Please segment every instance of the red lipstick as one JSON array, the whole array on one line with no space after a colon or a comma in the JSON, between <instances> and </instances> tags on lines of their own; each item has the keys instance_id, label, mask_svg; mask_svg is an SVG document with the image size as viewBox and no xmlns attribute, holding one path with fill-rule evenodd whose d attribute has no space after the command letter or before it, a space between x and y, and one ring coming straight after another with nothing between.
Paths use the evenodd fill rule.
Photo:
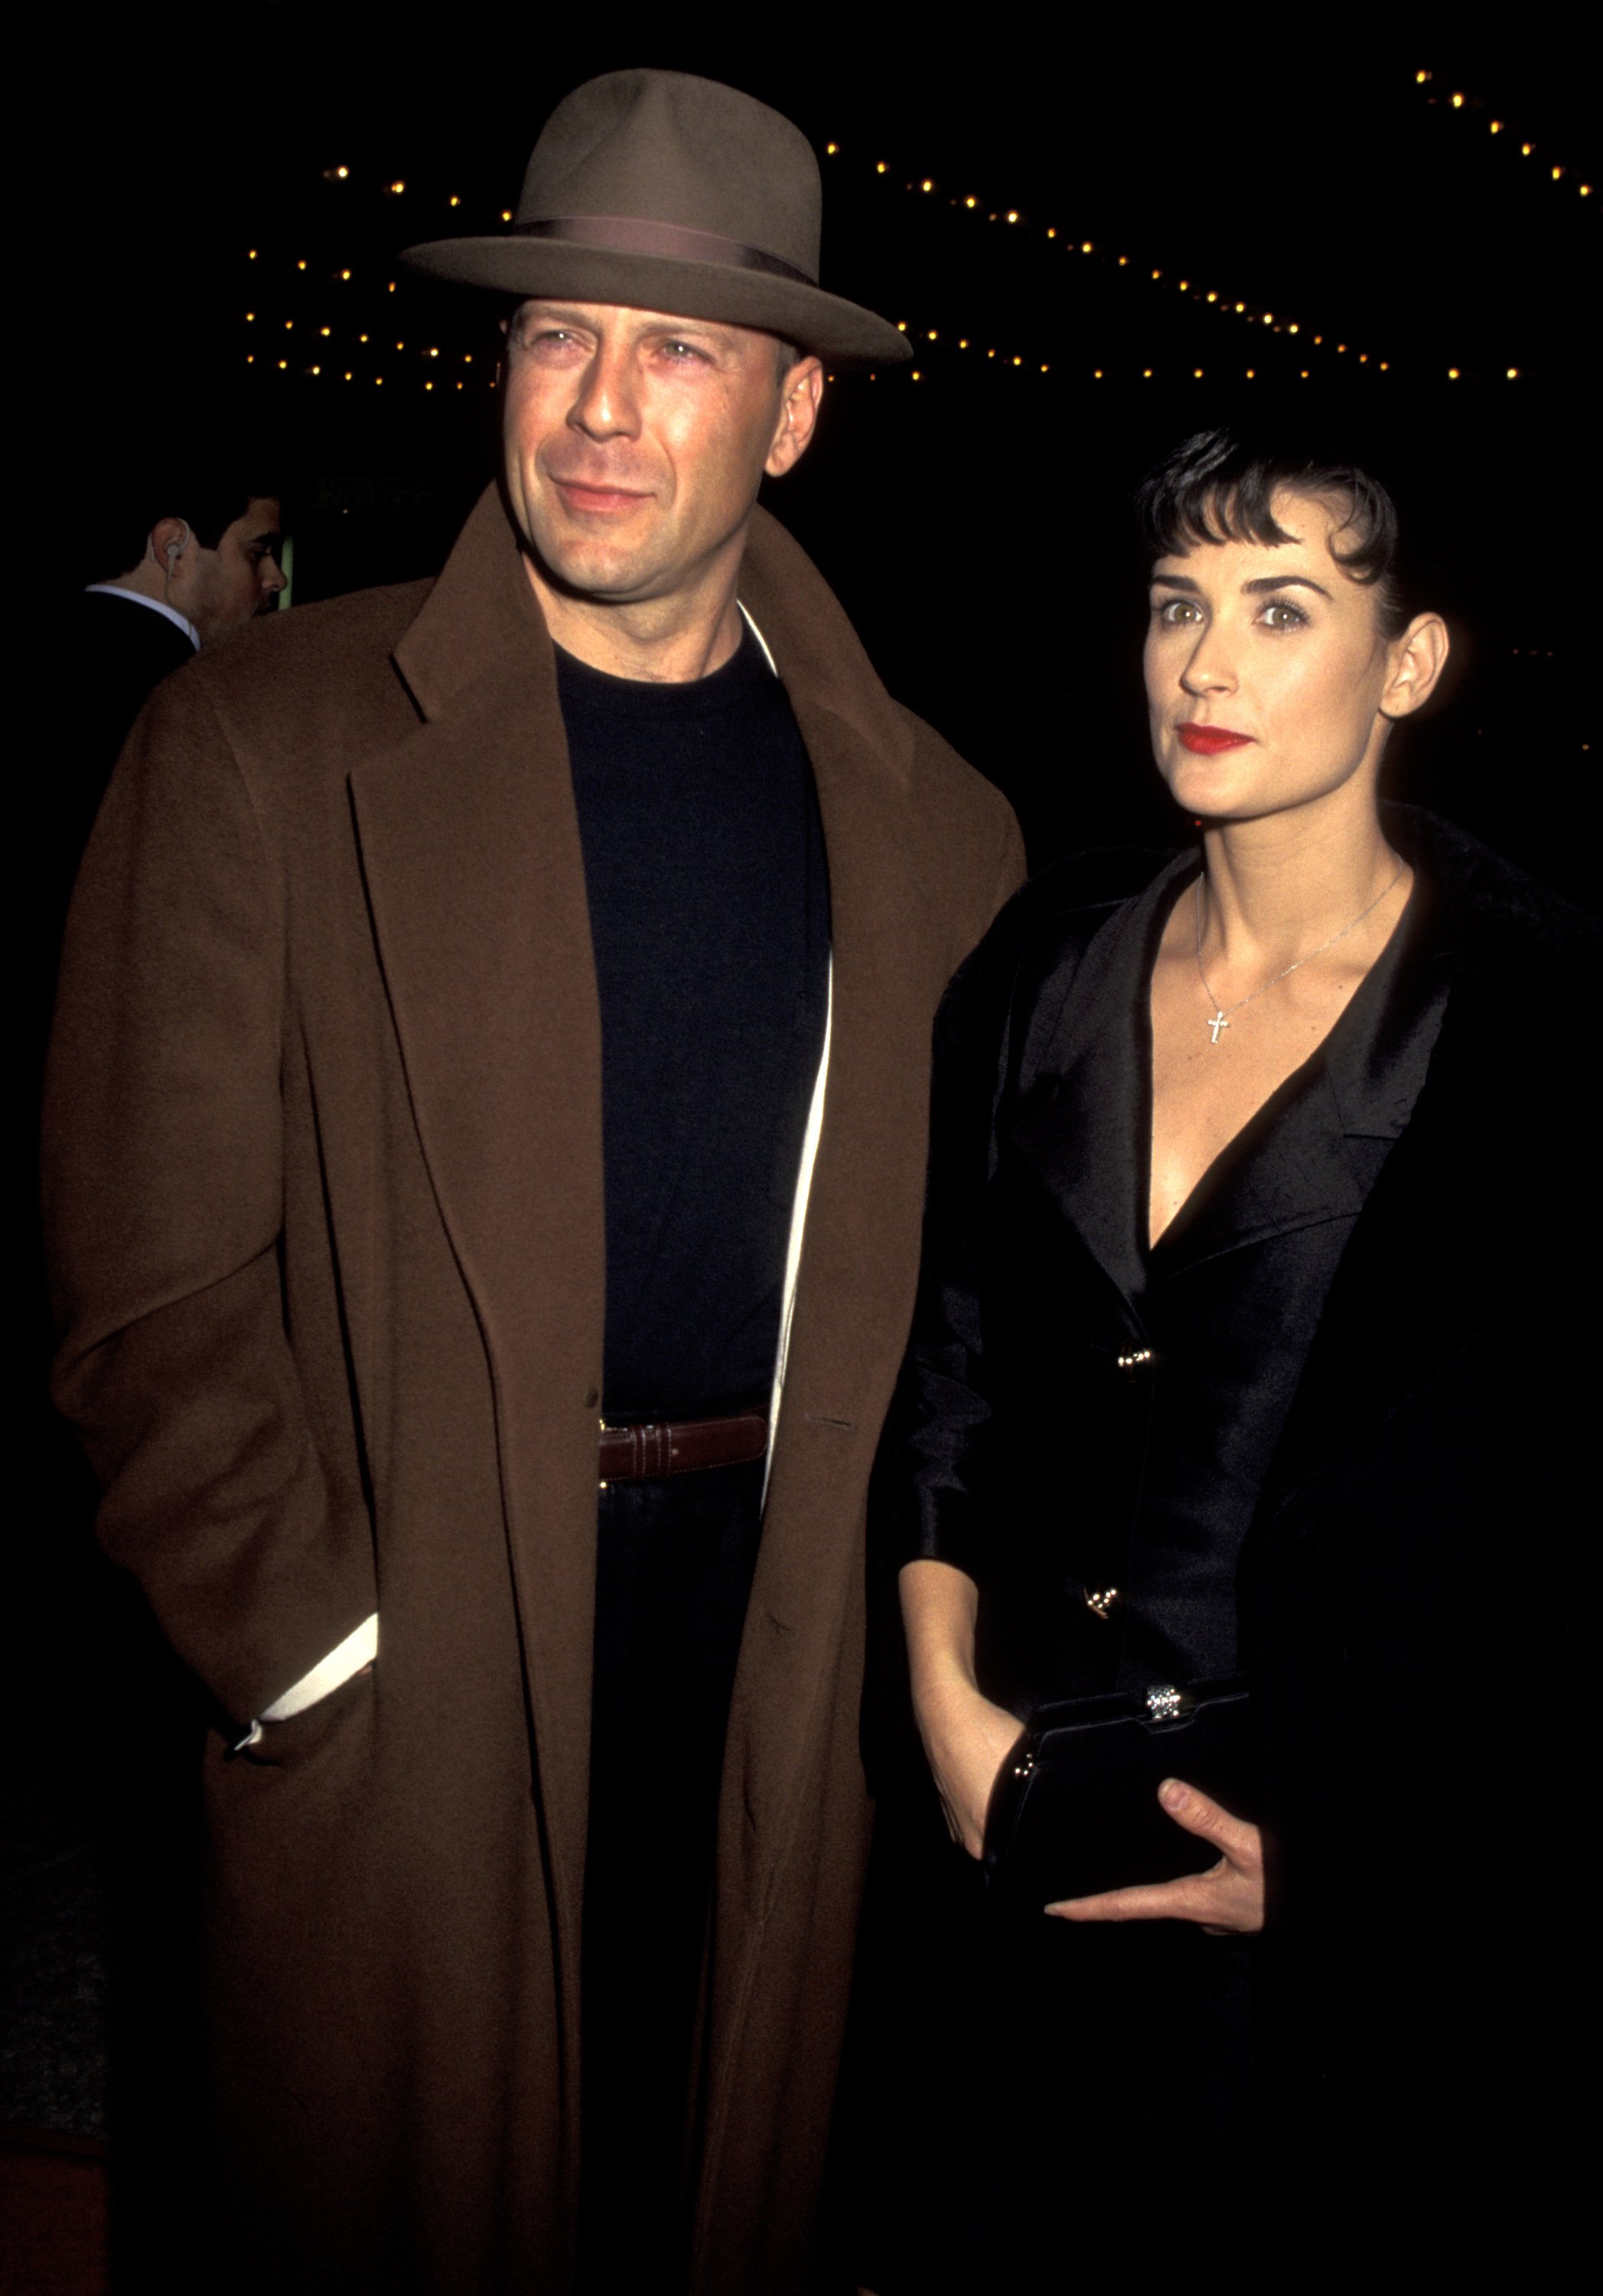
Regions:
<instances>
[{"instance_id":1,"label":"red lipstick","mask_svg":"<svg viewBox=\"0 0 1603 2296\"><path fill-rule=\"evenodd\" d=\"M1223 727L1196 723L1182 723L1176 729L1182 745L1192 753L1206 756L1216 755L1249 742L1254 737Z\"/></svg>"}]
</instances>

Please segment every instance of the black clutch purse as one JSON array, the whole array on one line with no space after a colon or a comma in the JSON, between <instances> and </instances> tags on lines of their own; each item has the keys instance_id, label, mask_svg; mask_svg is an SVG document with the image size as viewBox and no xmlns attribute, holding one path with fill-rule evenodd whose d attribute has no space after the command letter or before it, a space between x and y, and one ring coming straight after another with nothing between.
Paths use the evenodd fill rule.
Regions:
<instances>
[{"instance_id":1,"label":"black clutch purse","mask_svg":"<svg viewBox=\"0 0 1603 2296\"><path fill-rule=\"evenodd\" d=\"M1036 1915L1049 1902L1199 1873L1218 1861L1217 1849L1178 1825L1162 1808L1156 1791L1165 1776L1179 1776L1240 1817L1251 1819L1255 1806L1248 1692L1239 1680L1151 1688L1142 1696L1113 1693L1043 1706L1002 1767L987 1810L983 1860L992 1897L1002 1906Z\"/></svg>"}]
</instances>

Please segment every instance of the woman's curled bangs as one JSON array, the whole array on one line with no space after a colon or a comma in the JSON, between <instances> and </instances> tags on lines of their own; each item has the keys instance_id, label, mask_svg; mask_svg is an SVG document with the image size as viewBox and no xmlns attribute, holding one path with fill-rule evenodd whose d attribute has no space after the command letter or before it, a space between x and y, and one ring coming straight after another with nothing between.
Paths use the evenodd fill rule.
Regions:
<instances>
[{"instance_id":1,"label":"woman's curled bangs","mask_svg":"<svg viewBox=\"0 0 1603 2296\"><path fill-rule=\"evenodd\" d=\"M1353 579L1377 591L1376 608L1382 632L1389 640L1406 627L1395 578L1400 529L1395 505L1386 488L1354 463L1276 442L1255 439L1229 429L1195 433L1148 473L1136 492L1135 507L1150 557L1184 554L1200 545L1249 541L1266 547L1284 545L1296 538L1272 517L1272 502L1278 490L1337 499L1346 504L1346 516L1331 542L1331 554Z\"/></svg>"}]
</instances>

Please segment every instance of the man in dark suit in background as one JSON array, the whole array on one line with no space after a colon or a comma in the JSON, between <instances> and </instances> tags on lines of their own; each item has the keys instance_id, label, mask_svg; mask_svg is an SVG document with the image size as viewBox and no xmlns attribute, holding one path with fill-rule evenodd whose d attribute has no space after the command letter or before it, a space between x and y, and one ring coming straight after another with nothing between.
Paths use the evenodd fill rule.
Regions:
<instances>
[{"instance_id":1,"label":"man in dark suit in background","mask_svg":"<svg viewBox=\"0 0 1603 2296\"><path fill-rule=\"evenodd\" d=\"M58 834L51 843L62 874L61 907L116 757L144 702L159 680L187 661L200 645L274 608L287 579L278 562L283 544L277 485L254 483L245 457L223 450L203 468L168 467L124 494L131 507L107 545L139 554L119 572L88 585L75 603L70 618L76 737L58 759L50 793Z\"/></svg>"}]
</instances>

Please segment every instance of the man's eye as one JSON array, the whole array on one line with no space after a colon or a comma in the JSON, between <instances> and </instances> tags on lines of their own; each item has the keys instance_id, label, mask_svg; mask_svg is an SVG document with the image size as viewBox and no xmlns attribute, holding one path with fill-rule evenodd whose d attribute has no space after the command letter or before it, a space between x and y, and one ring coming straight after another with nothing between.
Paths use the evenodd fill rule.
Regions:
<instances>
[{"instance_id":1,"label":"man's eye","mask_svg":"<svg viewBox=\"0 0 1603 2296\"><path fill-rule=\"evenodd\" d=\"M696 346L675 340L666 343L663 348L669 356L678 361L700 361L704 355Z\"/></svg>"}]
</instances>

